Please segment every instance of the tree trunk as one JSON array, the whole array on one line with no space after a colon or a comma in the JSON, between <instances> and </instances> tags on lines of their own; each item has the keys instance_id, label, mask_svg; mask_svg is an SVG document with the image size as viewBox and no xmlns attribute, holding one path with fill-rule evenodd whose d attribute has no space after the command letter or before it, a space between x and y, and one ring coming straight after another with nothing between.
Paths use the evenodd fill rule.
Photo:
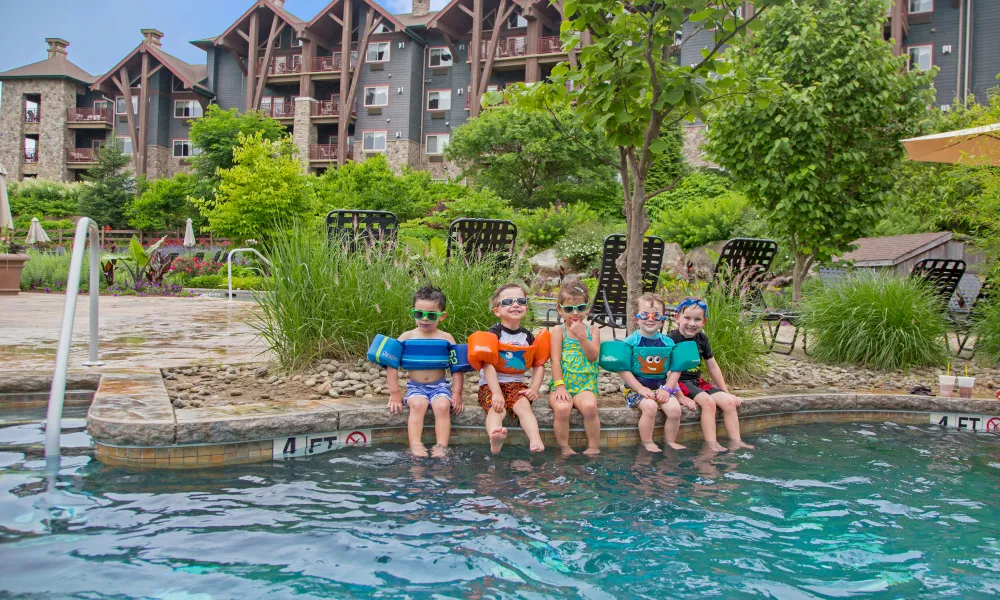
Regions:
<instances>
[{"instance_id":1,"label":"tree trunk","mask_svg":"<svg viewBox=\"0 0 1000 600\"><path fill-rule=\"evenodd\" d=\"M802 285L812 263L812 256L803 254L795 251L795 260L793 270L793 302L799 303L802 298Z\"/></svg>"},{"instance_id":2,"label":"tree trunk","mask_svg":"<svg viewBox=\"0 0 1000 600\"><path fill-rule=\"evenodd\" d=\"M642 257L646 224L646 217L644 208L645 186L645 177L633 171L633 185L631 191L631 197L626 202L628 226L626 236L625 262L623 276L626 282L627 294L627 315L632 316L637 310L637 300L643 294L642 265ZM627 317L628 332L632 333L635 328L634 320ZM620 259L618 271L622 271Z\"/></svg>"}]
</instances>

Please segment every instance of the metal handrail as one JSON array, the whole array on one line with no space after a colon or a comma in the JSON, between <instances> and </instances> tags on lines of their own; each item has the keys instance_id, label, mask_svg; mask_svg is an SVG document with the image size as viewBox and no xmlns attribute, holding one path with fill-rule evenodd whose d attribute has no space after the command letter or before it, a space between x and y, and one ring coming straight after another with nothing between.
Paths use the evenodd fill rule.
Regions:
<instances>
[{"instance_id":1,"label":"metal handrail","mask_svg":"<svg viewBox=\"0 0 1000 600\"><path fill-rule=\"evenodd\" d=\"M250 251L254 253L270 267L273 269L273 264L258 251L252 248L238 248L230 251L227 256L228 282L228 301L233 303L232 274L232 257L234 253Z\"/></svg>"},{"instance_id":2,"label":"metal handrail","mask_svg":"<svg viewBox=\"0 0 1000 600\"><path fill-rule=\"evenodd\" d=\"M105 363L99 360L98 349L98 313L101 271L100 267L99 228L93 220L85 217L78 222L75 234L66 290L66 298L56 356L56 366L51 386L46 419L45 442L45 454L47 466L58 469L60 458L60 434L69 358L76 306L80 283L83 255L88 233L90 237L90 282L89 357L81 365L89 367L101 366Z\"/></svg>"}]
</instances>

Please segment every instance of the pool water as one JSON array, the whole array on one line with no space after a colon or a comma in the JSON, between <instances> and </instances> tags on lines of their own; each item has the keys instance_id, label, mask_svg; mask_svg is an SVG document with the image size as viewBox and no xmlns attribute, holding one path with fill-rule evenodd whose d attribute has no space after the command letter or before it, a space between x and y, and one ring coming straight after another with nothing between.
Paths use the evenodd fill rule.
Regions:
<instances>
[{"instance_id":1,"label":"pool water","mask_svg":"<svg viewBox=\"0 0 1000 600\"><path fill-rule=\"evenodd\" d=\"M38 452L40 426L5 435L0 442L0 597L163 598L167 599L400 597L417 598L716 598L977 597L1000 594L1000 498L1000 437L886 423L786 427L750 438L757 450L717 456L693 450L654 456L638 448L606 450L598 458L531 456L524 447L506 447L501 458L488 457L486 445L457 447L443 460L412 459L398 445L348 449L304 459L197 472L136 472L99 465L70 434L62 472L49 491Z\"/></svg>"}]
</instances>

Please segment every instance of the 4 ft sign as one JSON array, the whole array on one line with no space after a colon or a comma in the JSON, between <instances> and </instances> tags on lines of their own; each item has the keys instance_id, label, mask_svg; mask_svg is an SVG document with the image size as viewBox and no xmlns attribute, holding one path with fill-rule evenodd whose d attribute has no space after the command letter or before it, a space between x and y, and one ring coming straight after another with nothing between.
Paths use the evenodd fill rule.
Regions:
<instances>
[{"instance_id":1,"label":"4 ft sign","mask_svg":"<svg viewBox=\"0 0 1000 600\"><path fill-rule=\"evenodd\" d=\"M931 413L930 418L930 423L946 427L969 431L984 432L1000 432L1000 417L985 415L974 415L951 413Z\"/></svg>"}]
</instances>

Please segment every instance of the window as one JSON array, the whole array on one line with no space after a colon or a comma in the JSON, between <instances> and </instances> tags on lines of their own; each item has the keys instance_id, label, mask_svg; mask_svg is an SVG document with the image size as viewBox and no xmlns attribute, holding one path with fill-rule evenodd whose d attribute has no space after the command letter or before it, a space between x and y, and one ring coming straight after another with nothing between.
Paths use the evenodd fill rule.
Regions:
<instances>
[{"instance_id":1,"label":"window","mask_svg":"<svg viewBox=\"0 0 1000 600\"><path fill-rule=\"evenodd\" d=\"M93 107L95 110L95 112L101 110L107 110L111 108L111 102L108 100L101 100L93 102Z\"/></svg>"},{"instance_id":2,"label":"window","mask_svg":"<svg viewBox=\"0 0 1000 600\"><path fill-rule=\"evenodd\" d=\"M449 134L436 134L434 135L428 135L426 139L426 154L431 155L439 155L443 153L444 149L448 144L450 138Z\"/></svg>"},{"instance_id":3,"label":"window","mask_svg":"<svg viewBox=\"0 0 1000 600\"><path fill-rule=\"evenodd\" d=\"M132 154L133 150L132 145L132 141L131 137L116 137L118 147L123 153L128 154Z\"/></svg>"},{"instance_id":4,"label":"window","mask_svg":"<svg viewBox=\"0 0 1000 600\"><path fill-rule=\"evenodd\" d=\"M126 115L126 106L124 96L116 97L116 115ZM133 114L137 114L139 109L139 97L132 95L132 108Z\"/></svg>"},{"instance_id":5,"label":"window","mask_svg":"<svg viewBox=\"0 0 1000 600\"><path fill-rule=\"evenodd\" d=\"M181 158L196 155L200 153L198 149L194 147L189 140L173 140L173 156Z\"/></svg>"},{"instance_id":6,"label":"window","mask_svg":"<svg viewBox=\"0 0 1000 600\"><path fill-rule=\"evenodd\" d=\"M24 106L24 122L35 123L40 122L40 96L34 95L29 97L25 97Z\"/></svg>"},{"instance_id":7,"label":"window","mask_svg":"<svg viewBox=\"0 0 1000 600\"><path fill-rule=\"evenodd\" d=\"M293 34L291 41L290 47L302 47L303 45L303 40L299 38Z\"/></svg>"},{"instance_id":8,"label":"window","mask_svg":"<svg viewBox=\"0 0 1000 600\"><path fill-rule=\"evenodd\" d=\"M386 149L386 145L387 131L370 131L363 133L363 151L368 152L384 152Z\"/></svg>"},{"instance_id":9,"label":"window","mask_svg":"<svg viewBox=\"0 0 1000 600\"><path fill-rule=\"evenodd\" d=\"M200 103L195 100L174 100L174 118L196 118L202 116L202 108Z\"/></svg>"},{"instance_id":10,"label":"window","mask_svg":"<svg viewBox=\"0 0 1000 600\"><path fill-rule=\"evenodd\" d=\"M521 15L517 14L513 14L508 17L507 24L507 29L523 28L527 26L527 20Z\"/></svg>"},{"instance_id":11,"label":"window","mask_svg":"<svg viewBox=\"0 0 1000 600\"><path fill-rule=\"evenodd\" d=\"M428 91L427 110L432 111L443 111L450 110L451 90L445 90L443 91Z\"/></svg>"},{"instance_id":12,"label":"window","mask_svg":"<svg viewBox=\"0 0 1000 600\"><path fill-rule=\"evenodd\" d=\"M445 48L431 48L429 56L429 67L449 67L453 65L453 58L449 49Z\"/></svg>"},{"instance_id":13,"label":"window","mask_svg":"<svg viewBox=\"0 0 1000 600\"><path fill-rule=\"evenodd\" d=\"M377 62L388 62L390 54L389 52L390 42L377 42L375 43L370 43L367 50L366 61L370 63Z\"/></svg>"},{"instance_id":14,"label":"window","mask_svg":"<svg viewBox=\"0 0 1000 600\"><path fill-rule=\"evenodd\" d=\"M388 86L375 86L373 87L365 87L364 92L364 106L368 107L377 106L387 106L388 102Z\"/></svg>"},{"instance_id":15,"label":"window","mask_svg":"<svg viewBox=\"0 0 1000 600\"><path fill-rule=\"evenodd\" d=\"M934 10L934 4L933 0L909 0L909 13L912 14L916 13L933 12Z\"/></svg>"},{"instance_id":16,"label":"window","mask_svg":"<svg viewBox=\"0 0 1000 600\"><path fill-rule=\"evenodd\" d=\"M675 46L679 46L682 44L683 40L683 30L679 30L674 32L674 44Z\"/></svg>"},{"instance_id":17,"label":"window","mask_svg":"<svg viewBox=\"0 0 1000 600\"><path fill-rule=\"evenodd\" d=\"M912 46L907 49L910 58L909 63L909 68L924 71L931 69L933 65L932 55L933 53L933 45L926 45L924 46Z\"/></svg>"}]
</instances>

